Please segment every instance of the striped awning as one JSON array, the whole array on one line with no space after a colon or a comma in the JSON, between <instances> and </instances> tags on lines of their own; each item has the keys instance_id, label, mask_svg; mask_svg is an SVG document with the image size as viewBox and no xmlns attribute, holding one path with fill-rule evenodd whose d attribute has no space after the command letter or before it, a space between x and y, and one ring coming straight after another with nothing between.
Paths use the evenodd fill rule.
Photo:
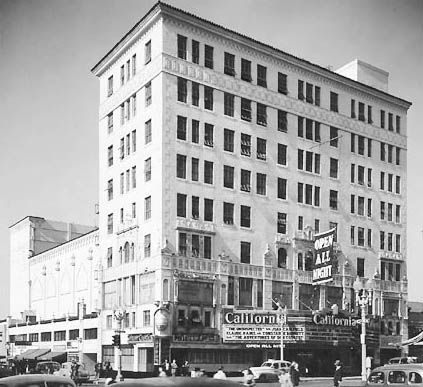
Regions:
<instances>
[{"instance_id":1,"label":"striped awning","mask_svg":"<svg viewBox=\"0 0 423 387\"><path fill-rule=\"evenodd\" d=\"M418 343L423 340L423 331L414 337L399 343L390 343L390 345L397 346L401 346L414 345Z\"/></svg>"}]
</instances>

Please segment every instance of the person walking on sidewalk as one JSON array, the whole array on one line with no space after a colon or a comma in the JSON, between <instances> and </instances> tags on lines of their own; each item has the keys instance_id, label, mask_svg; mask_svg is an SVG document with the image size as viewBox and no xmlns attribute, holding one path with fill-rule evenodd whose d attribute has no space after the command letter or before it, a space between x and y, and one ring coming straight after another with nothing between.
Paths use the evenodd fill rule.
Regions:
<instances>
[{"instance_id":1,"label":"person walking on sidewalk","mask_svg":"<svg viewBox=\"0 0 423 387\"><path fill-rule=\"evenodd\" d=\"M335 366L334 378L333 379L334 387L339 387L342 380L342 365L340 361L341 360L336 360L334 364Z\"/></svg>"}]
</instances>

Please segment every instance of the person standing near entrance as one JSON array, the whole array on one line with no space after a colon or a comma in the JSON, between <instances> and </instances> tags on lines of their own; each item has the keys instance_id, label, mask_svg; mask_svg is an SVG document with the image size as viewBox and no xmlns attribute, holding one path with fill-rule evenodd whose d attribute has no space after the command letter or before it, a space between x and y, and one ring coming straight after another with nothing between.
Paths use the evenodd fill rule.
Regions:
<instances>
[{"instance_id":1,"label":"person standing near entrance","mask_svg":"<svg viewBox=\"0 0 423 387\"><path fill-rule=\"evenodd\" d=\"M334 364L335 365L335 369L333 381L334 383L334 387L339 387L340 383L342 380L342 365L340 361L341 360L336 360Z\"/></svg>"},{"instance_id":2,"label":"person standing near entrance","mask_svg":"<svg viewBox=\"0 0 423 387\"><path fill-rule=\"evenodd\" d=\"M292 386L294 386L294 387L298 386L300 381L300 377L299 366L297 362L293 361L290 368L290 378Z\"/></svg>"},{"instance_id":3,"label":"person standing near entrance","mask_svg":"<svg viewBox=\"0 0 423 387\"><path fill-rule=\"evenodd\" d=\"M175 359L174 358L170 366L171 368L171 374L172 376L176 376L177 370L178 370L178 366Z\"/></svg>"}]
</instances>

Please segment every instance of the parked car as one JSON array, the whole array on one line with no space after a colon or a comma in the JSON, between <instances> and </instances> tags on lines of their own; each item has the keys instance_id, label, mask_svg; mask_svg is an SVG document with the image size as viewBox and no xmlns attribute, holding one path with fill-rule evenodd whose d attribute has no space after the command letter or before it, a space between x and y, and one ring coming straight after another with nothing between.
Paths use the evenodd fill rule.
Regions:
<instances>
[{"instance_id":1,"label":"parked car","mask_svg":"<svg viewBox=\"0 0 423 387\"><path fill-rule=\"evenodd\" d=\"M396 357L389 359L388 363L386 364L406 364L417 363L418 361L417 357L413 357L407 356L409 357Z\"/></svg>"},{"instance_id":2,"label":"parked car","mask_svg":"<svg viewBox=\"0 0 423 387\"><path fill-rule=\"evenodd\" d=\"M53 374L61 368L61 367L60 363L52 361L42 361L37 363L35 369L35 373L49 374Z\"/></svg>"},{"instance_id":3,"label":"parked car","mask_svg":"<svg viewBox=\"0 0 423 387\"><path fill-rule=\"evenodd\" d=\"M0 379L0 387L40 387L76 387L74 382L70 379L61 376L45 374L26 374L24 375L19 375L6 377Z\"/></svg>"},{"instance_id":4,"label":"parked car","mask_svg":"<svg viewBox=\"0 0 423 387\"><path fill-rule=\"evenodd\" d=\"M250 367L250 368L254 375L262 371L272 372L272 371L279 375L281 372L281 370L286 370L284 371L289 372L289 369L291 365L291 362L283 360L280 360L270 359L264 362L263 362L261 366L259 367Z\"/></svg>"},{"instance_id":5,"label":"parked car","mask_svg":"<svg viewBox=\"0 0 423 387\"><path fill-rule=\"evenodd\" d=\"M182 377L155 377L153 378L148 378L134 379L127 381L120 382L113 384L113 387L240 387L240 384L233 381L216 379L204 377L196 377L192 378Z\"/></svg>"},{"instance_id":6,"label":"parked car","mask_svg":"<svg viewBox=\"0 0 423 387\"><path fill-rule=\"evenodd\" d=\"M266 383L266 387L280 387L279 375L273 370L271 371L261 371L256 374L255 375L253 371L254 376L254 380L256 384Z\"/></svg>"},{"instance_id":7,"label":"parked car","mask_svg":"<svg viewBox=\"0 0 423 387\"><path fill-rule=\"evenodd\" d=\"M378 367L371 371L366 383L366 387L373 387L377 386L379 387L390 386L393 384L397 387L415 385L423 385L423 364L391 364L379 367Z\"/></svg>"},{"instance_id":8,"label":"parked car","mask_svg":"<svg viewBox=\"0 0 423 387\"><path fill-rule=\"evenodd\" d=\"M78 363L79 365L77 377L74 380L76 384L80 384L88 382L90 378L90 372L86 369L84 364L82 363ZM72 370L72 362L66 362L61 365L61 368L54 373L56 375L71 378Z\"/></svg>"}]
</instances>

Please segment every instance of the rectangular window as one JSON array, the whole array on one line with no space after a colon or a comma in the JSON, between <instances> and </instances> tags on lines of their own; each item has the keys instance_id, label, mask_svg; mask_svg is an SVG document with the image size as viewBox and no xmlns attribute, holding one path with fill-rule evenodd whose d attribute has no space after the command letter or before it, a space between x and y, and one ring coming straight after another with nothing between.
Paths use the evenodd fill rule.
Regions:
<instances>
[{"instance_id":1,"label":"rectangular window","mask_svg":"<svg viewBox=\"0 0 423 387\"><path fill-rule=\"evenodd\" d=\"M192 143L194 143L198 144L199 142L199 121L193 119L192 122L191 133L192 131L191 138Z\"/></svg>"},{"instance_id":2,"label":"rectangular window","mask_svg":"<svg viewBox=\"0 0 423 387\"><path fill-rule=\"evenodd\" d=\"M241 263L245 263L249 264L251 259L251 243L249 242L241 241L240 246L241 252L240 256L241 260Z\"/></svg>"},{"instance_id":3,"label":"rectangular window","mask_svg":"<svg viewBox=\"0 0 423 387\"><path fill-rule=\"evenodd\" d=\"M370 198L368 198L367 203L367 215L370 219L372 216L372 199Z\"/></svg>"},{"instance_id":4,"label":"rectangular window","mask_svg":"<svg viewBox=\"0 0 423 387\"><path fill-rule=\"evenodd\" d=\"M177 115L177 139L186 141L187 139L187 118L182 116Z\"/></svg>"},{"instance_id":5,"label":"rectangular window","mask_svg":"<svg viewBox=\"0 0 423 387\"><path fill-rule=\"evenodd\" d=\"M393 162L393 146L389 144L388 145L388 162L391 163Z\"/></svg>"},{"instance_id":6,"label":"rectangular window","mask_svg":"<svg viewBox=\"0 0 423 387\"><path fill-rule=\"evenodd\" d=\"M298 137L304 138L304 118L299 116L298 117L298 125L297 123L298 131Z\"/></svg>"},{"instance_id":7,"label":"rectangular window","mask_svg":"<svg viewBox=\"0 0 423 387\"><path fill-rule=\"evenodd\" d=\"M365 262L364 258L357 258L357 276L361 278L363 278L365 274L364 267L365 269Z\"/></svg>"},{"instance_id":8,"label":"rectangular window","mask_svg":"<svg viewBox=\"0 0 423 387\"><path fill-rule=\"evenodd\" d=\"M108 195L108 199L109 201L113 199L113 179L112 179L108 181L107 189Z\"/></svg>"},{"instance_id":9,"label":"rectangular window","mask_svg":"<svg viewBox=\"0 0 423 387\"><path fill-rule=\"evenodd\" d=\"M205 160L204 163L204 183L207 184L213 184L213 162Z\"/></svg>"},{"instance_id":10,"label":"rectangular window","mask_svg":"<svg viewBox=\"0 0 423 387\"><path fill-rule=\"evenodd\" d=\"M206 86L204 86L204 108L207 110L213 110L213 103L214 105L213 98L213 88Z\"/></svg>"},{"instance_id":11,"label":"rectangular window","mask_svg":"<svg viewBox=\"0 0 423 387\"><path fill-rule=\"evenodd\" d=\"M302 231L304 228L303 216L298 216L298 223L297 227L298 231Z\"/></svg>"},{"instance_id":12,"label":"rectangular window","mask_svg":"<svg viewBox=\"0 0 423 387\"><path fill-rule=\"evenodd\" d=\"M257 64L257 84L258 86L267 87L267 68L264 66Z\"/></svg>"},{"instance_id":13,"label":"rectangular window","mask_svg":"<svg viewBox=\"0 0 423 387\"><path fill-rule=\"evenodd\" d=\"M306 127L305 138L311 140L313 140L313 121L310 119L306 119Z\"/></svg>"},{"instance_id":14,"label":"rectangular window","mask_svg":"<svg viewBox=\"0 0 423 387\"><path fill-rule=\"evenodd\" d=\"M357 245L361 247L364 247L365 241L365 237L364 228L360 227L358 227L357 230Z\"/></svg>"},{"instance_id":15,"label":"rectangular window","mask_svg":"<svg viewBox=\"0 0 423 387\"><path fill-rule=\"evenodd\" d=\"M380 189L383 190L385 189L385 172L381 171L380 174Z\"/></svg>"},{"instance_id":16,"label":"rectangular window","mask_svg":"<svg viewBox=\"0 0 423 387\"><path fill-rule=\"evenodd\" d=\"M223 179L224 181L223 183L224 187L233 189L234 187L234 167L230 166L224 165L224 175Z\"/></svg>"},{"instance_id":17,"label":"rectangular window","mask_svg":"<svg viewBox=\"0 0 423 387\"><path fill-rule=\"evenodd\" d=\"M66 331L64 330L62 331L55 331L54 334L54 341L65 341L66 339Z\"/></svg>"},{"instance_id":18,"label":"rectangular window","mask_svg":"<svg viewBox=\"0 0 423 387\"><path fill-rule=\"evenodd\" d=\"M124 143L125 143L124 137L123 136L120 140L120 149L119 147L120 153L120 159L122 160L125 156L125 147Z\"/></svg>"},{"instance_id":19,"label":"rectangular window","mask_svg":"<svg viewBox=\"0 0 423 387\"><path fill-rule=\"evenodd\" d=\"M351 101L351 118L356 118L355 107L355 101L353 98Z\"/></svg>"},{"instance_id":20,"label":"rectangular window","mask_svg":"<svg viewBox=\"0 0 423 387\"><path fill-rule=\"evenodd\" d=\"M288 94L287 81L287 75L282 73L278 72L278 91L279 93L287 95Z\"/></svg>"},{"instance_id":21,"label":"rectangular window","mask_svg":"<svg viewBox=\"0 0 423 387\"><path fill-rule=\"evenodd\" d=\"M371 248L372 246L372 231L371 229L367 229L367 247Z\"/></svg>"},{"instance_id":22,"label":"rectangular window","mask_svg":"<svg viewBox=\"0 0 423 387\"><path fill-rule=\"evenodd\" d=\"M112 267L113 263L113 249L112 247L108 247L107 252L107 268Z\"/></svg>"},{"instance_id":23,"label":"rectangular window","mask_svg":"<svg viewBox=\"0 0 423 387\"><path fill-rule=\"evenodd\" d=\"M388 173L388 192L393 192L393 174Z\"/></svg>"},{"instance_id":24,"label":"rectangular window","mask_svg":"<svg viewBox=\"0 0 423 387\"><path fill-rule=\"evenodd\" d=\"M256 179L256 193L260 195L266 195L266 174L258 173L257 172Z\"/></svg>"},{"instance_id":25,"label":"rectangular window","mask_svg":"<svg viewBox=\"0 0 423 387\"><path fill-rule=\"evenodd\" d=\"M252 78L251 73L251 61L241 58L241 79L248 82L251 82Z\"/></svg>"},{"instance_id":26,"label":"rectangular window","mask_svg":"<svg viewBox=\"0 0 423 387\"><path fill-rule=\"evenodd\" d=\"M250 157L251 155L251 136L243 133L241 133L241 155Z\"/></svg>"},{"instance_id":27,"label":"rectangular window","mask_svg":"<svg viewBox=\"0 0 423 387\"><path fill-rule=\"evenodd\" d=\"M199 217L199 197L197 196L192 196L191 205L191 215L193 219L198 219Z\"/></svg>"},{"instance_id":28,"label":"rectangular window","mask_svg":"<svg viewBox=\"0 0 423 387\"><path fill-rule=\"evenodd\" d=\"M388 233L387 236L387 247L388 251L393 251L393 233Z\"/></svg>"},{"instance_id":29,"label":"rectangular window","mask_svg":"<svg viewBox=\"0 0 423 387\"><path fill-rule=\"evenodd\" d=\"M297 202L299 203L303 203L304 199L303 198L303 193L304 187L303 183L298 182L297 189Z\"/></svg>"},{"instance_id":30,"label":"rectangular window","mask_svg":"<svg viewBox=\"0 0 423 387\"><path fill-rule=\"evenodd\" d=\"M186 217L186 207L187 195L183 194L177 193L177 216L180 217Z\"/></svg>"},{"instance_id":31,"label":"rectangular window","mask_svg":"<svg viewBox=\"0 0 423 387\"><path fill-rule=\"evenodd\" d=\"M359 185L364 185L364 180L365 170L364 166L359 166L361 165L357 166L357 181Z\"/></svg>"},{"instance_id":32,"label":"rectangular window","mask_svg":"<svg viewBox=\"0 0 423 387\"><path fill-rule=\"evenodd\" d=\"M200 87L199 83L195 82L191 82L191 102L193 106L199 106L199 96L200 92L199 89Z\"/></svg>"},{"instance_id":33,"label":"rectangular window","mask_svg":"<svg viewBox=\"0 0 423 387\"><path fill-rule=\"evenodd\" d=\"M149 121L145 122L145 144L147 144L151 142L152 140L152 125L151 120L147 120Z\"/></svg>"},{"instance_id":34,"label":"rectangular window","mask_svg":"<svg viewBox=\"0 0 423 387\"><path fill-rule=\"evenodd\" d=\"M312 185L308 184L305 184L305 204L312 205L312 192L313 188Z\"/></svg>"},{"instance_id":35,"label":"rectangular window","mask_svg":"<svg viewBox=\"0 0 423 387\"><path fill-rule=\"evenodd\" d=\"M358 111L358 118L359 120L364 122L365 120L365 107L364 103L360 102L358 104L359 113Z\"/></svg>"},{"instance_id":36,"label":"rectangular window","mask_svg":"<svg viewBox=\"0 0 423 387\"><path fill-rule=\"evenodd\" d=\"M113 93L113 75L108 78L108 92L107 96L110 97Z\"/></svg>"},{"instance_id":37,"label":"rectangular window","mask_svg":"<svg viewBox=\"0 0 423 387\"><path fill-rule=\"evenodd\" d=\"M320 187L316 186L314 188L314 206L319 207L320 207Z\"/></svg>"},{"instance_id":38,"label":"rectangular window","mask_svg":"<svg viewBox=\"0 0 423 387\"><path fill-rule=\"evenodd\" d=\"M400 165L400 159L401 149L397 147L395 148L396 150L396 165Z\"/></svg>"},{"instance_id":39,"label":"rectangular window","mask_svg":"<svg viewBox=\"0 0 423 387\"><path fill-rule=\"evenodd\" d=\"M241 205L240 210L240 223L241 227L251 228L251 208L248 206Z\"/></svg>"},{"instance_id":40,"label":"rectangular window","mask_svg":"<svg viewBox=\"0 0 423 387\"><path fill-rule=\"evenodd\" d=\"M321 91L320 87L316 86L315 87L315 100L314 102L316 106L320 106L321 101L320 94L321 96Z\"/></svg>"},{"instance_id":41,"label":"rectangular window","mask_svg":"<svg viewBox=\"0 0 423 387\"><path fill-rule=\"evenodd\" d=\"M132 185L132 189L136 188L136 166L133 166L131 169ZM149 175L150 180L151 178L151 158L146 160L146 167L149 168L149 173L147 169L146 175Z\"/></svg>"},{"instance_id":42,"label":"rectangular window","mask_svg":"<svg viewBox=\"0 0 423 387\"><path fill-rule=\"evenodd\" d=\"M285 134L288 130L287 112L280 110L278 110L278 131L285 132Z\"/></svg>"},{"instance_id":43,"label":"rectangular window","mask_svg":"<svg viewBox=\"0 0 423 387\"><path fill-rule=\"evenodd\" d=\"M208 68L213 69L214 65L213 60L213 52L214 50L212 46L206 45L205 46L205 53L204 62L204 66Z\"/></svg>"},{"instance_id":44,"label":"rectangular window","mask_svg":"<svg viewBox=\"0 0 423 387\"><path fill-rule=\"evenodd\" d=\"M151 175L152 171L151 170L151 158L149 158L145 160L144 172L145 174L145 181L150 181L151 179ZM185 164L186 162L186 156L185 158Z\"/></svg>"},{"instance_id":45,"label":"rectangular window","mask_svg":"<svg viewBox=\"0 0 423 387\"><path fill-rule=\"evenodd\" d=\"M330 177L333 178L338 178L338 160L334 158L330 158Z\"/></svg>"},{"instance_id":46,"label":"rectangular window","mask_svg":"<svg viewBox=\"0 0 423 387\"><path fill-rule=\"evenodd\" d=\"M145 201L144 205L145 213L144 211L145 216L145 220L147 220L151 218L151 196L147 197L146 197L144 201Z\"/></svg>"},{"instance_id":47,"label":"rectangular window","mask_svg":"<svg viewBox=\"0 0 423 387\"><path fill-rule=\"evenodd\" d=\"M187 80L183 78L178 77L177 80L177 99L178 101L186 103L187 101Z\"/></svg>"},{"instance_id":48,"label":"rectangular window","mask_svg":"<svg viewBox=\"0 0 423 387\"><path fill-rule=\"evenodd\" d=\"M298 80L298 99L300 100L304 100L304 82L302 80Z\"/></svg>"},{"instance_id":49,"label":"rectangular window","mask_svg":"<svg viewBox=\"0 0 423 387\"><path fill-rule=\"evenodd\" d=\"M330 110L334 112L338 112L338 94L334 92L330 92Z\"/></svg>"},{"instance_id":50,"label":"rectangular window","mask_svg":"<svg viewBox=\"0 0 423 387\"><path fill-rule=\"evenodd\" d=\"M246 192L250 192L251 190L251 172L247 170L241 169L241 191Z\"/></svg>"},{"instance_id":51,"label":"rectangular window","mask_svg":"<svg viewBox=\"0 0 423 387\"><path fill-rule=\"evenodd\" d=\"M136 208L136 202L133 202L131 208L131 214L133 219L135 219L137 215Z\"/></svg>"},{"instance_id":52,"label":"rectangular window","mask_svg":"<svg viewBox=\"0 0 423 387\"><path fill-rule=\"evenodd\" d=\"M285 213L278 212L277 215L277 233L284 234L288 233L287 232L287 214Z\"/></svg>"},{"instance_id":53,"label":"rectangular window","mask_svg":"<svg viewBox=\"0 0 423 387\"><path fill-rule=\"evenodd\" d=\"M277 162L280 165L287 165L287 145L278 143L278 147Z\"/></svg>"},{"instance_id":54,"label":"rectangular window","mask_svg":"<svg viewBox=\"0 0 423 387\"><path fill-rule=\"evenodd\" d=\"M183 256L187 256L187 234L185 233L180 232L179 234L178 243L178 249L179 255Z\"/></svg>"},{"instance_id":55,"label":"rectangular window","mask_svg":"<svg viewBox=\"0 0 423 387\"><path fill-rule=\"evenodd\" d=\"M108 116L108 134L109 134L113 132L113 112L111 112Z\"/></svg>"},{"instance_id":56,"label":"rectangular window","mask_svg":"<svg viewBox=\"0 0 423 387\"><path fill-rule=\"evenodd\" d=\"M350 210L351 214L354 214L355 212L355 195L353 194L351 194L350 206Z\"/></svg>"},{"instance_id":57,"label":"rectangular window","mask_svg":"<svg viewBox=\"0 0 423 387\"><path fill-rule=\"evenodd\" d=\"M144 236L144 257L147 258L151 256L151 234L148 234Z\"/></svg>"},{"instance_id":58,"label":"rectangular window","mask_svg":"<svg viewBox=\"0 0 423 387\"><path fill-rule=\"evenodd\" d=\"M145 64L149 63L151 60L151 40L145 44Z\"/></svg>"},{"instance_id":59,"label":"rectangular window","mask_svg":"<svg viewBox=\"0 0 423 387\"><path fill-rule=\"evenodd\" d=\"M257 124L263 126L267 126L267 109L266 105L265 105L258 103L257 104Z\"/></svg>"},{"instance_id":60,"label":"rectangular window","mask_svg":"<svg viewBox=\"0 0 423 387\"><path fill-rule=\"evenodd\" d=\"M152 101L152 85L150 81L145 87L145 103L146 107L150 105L151 105Z\"/></svg>"},{"instance_id":61,"label":"rectangular window","mask_svg":"<svg viewBox=\"0 0 423 387\"><path fill-rule=\"evenodd\" d=\"M132 76L135 76L137 70L136 59L136 55L135 53L132 57Z\"/></svg>"},{"instance_id":62,"label":"rectangular window","mask_svg":"<svg viewBox=\"0 0 423 387\"><path fill-rule=\"evenodd\" d=\"M391 222L393 221L393 205L392 203L388 203L387 208L387 220Z\"/></svg>"},{"instance_id":63,"label":"rectangular window","mask_svg":"<svg viewBox=\"0 0 423 387\"><path fill-rule=\"evenodd\" d=\"M176 173L177 178L187 179L186 178L186 161L187 159L186 155L183 155L177 154Z\"/></svg>"},{"instance_id":64,"label":"rectangular window","mask_svg":"<svg viewBox=\"0 0 423 387\"><path fill-rule=\"evenodd\" d=\"M357 211L358 215L363 216L364 216L364 208L365 198L361 196L358 196L358 202Z\"/></svg>"},{"instance_id":65,"label":"rectangular window","mask_svg":"<svg viewBox=\"0 0 423 387\"><path fill-rule=\"evenodd\" d=\"M350 144L351 152L354 153L355 153L355 141L356 135L352 133L351 132L350 140L351 138Z\"/></svg>"},{"instance_id":66,"label":"rectangular window","mask_svg":"<svg viewBox=\"0 0 423 387\"><path fill-rule=\"evenodd\" d=\"M235 96L231 94L227 93L224 93L224 113L225 115L233 117L234 115L234 106Z\"/></svg>"},{"instance_id":67,"label":"rectangular window","mask_svg":"<svg viewBox=\"0 0 423 387\"><path fill-rule=\"evenodd\" d=\"M121 86L124 85L125 81L125 69L123 64L120 68L120 76Z\"/></svg>"},{"instance_id":68,"label":"rectangular window","mask_svg":"<svg viewBox=\"0 0 423 387\"><path fill-rule=\"evenodd\" d=\"M388 113L388 129L389 131L393 131L394 130L393 123L393 115L392 113Z\"/></svg>"},{"instance_id":69,"label":"rectangular window","mask_svg":"<svg viewBox=\"0 0 423 387\"><path fill-rule=\"evenodd\" d=\"M224 55L224 72L226 75L235 76L235 55L225 52Z\"/></svg>"},{"instance_id":70,"label":"rectangular window","mask_svg":"<svg viewBox=\"0 0 423 387\"><path fill-rule=\"evenodd\" d=\"M395 252L400 253L401 251L401 236L400 234L396 234L395 237Z\"/></svg>"},{"instance_id":71,"label":"rectangular window","mask_svg":"<svg viewBox=\"0 0 423 387\"><path fill-rule=\"evenodd\" d=\"M386 202L382 201L380 203L380 219L383 220L385 219L385 203Z\"/></svg>"},{"instance_id":72,"label":"rectangular window","mask_svg":"<svg viewBox=\"0 0 423 387\"><path fill-rule=\"evenodd\" d=\"M329 201L329 205L330 209L335 210L339 209L338 208L338 191L334 190L330 190Z\"/></svg>"},{"instance_id":73,"label":"rectangular window","mask_svg":"<svg viewBox=\"0 0 423 387\"><path fill-rule=\"evenodd\" d=\"M124 192L124 175L123 171L120 175L120 194L123 194Z\"/></svg>"},{"instance_id":74,"label":"rectangular window","mask_svg":"<svg viewBox=\"0 0 423 387\"><path fill-rule=\"evenodd\" d=\"M315 219L314 222L314 231L315 233L319 233L320 231L320 221L319 219Z\"/></svg>"},{"instance_id":75,"label":"rectangular window","mask_svg":"<svg viewBox=\"0 0 423 387\"><path fill-rule=\"evenodd\" d=\"M112 234L113 232L113 213L109 214L108 213L107 222L107 230L108 234Z\"/></svg>"},{"instance_id":76,"label":"rectangular window","mask_svg":"<svg viewBox=\"0 0 423 387\"><path fill-rule=\"evenodd\" d=\"M359 135L358 138L358 154L360 155L364 155L365 151L365 139L364 137Z\"/></svg>"},{"instance_id":77,"label":"rectangular window","mask_svg":"<svg viewBox=\"0 0 423 387\"><path fill-rule=\"evenodd\" d=\"M330 129L330 146L334 147L338 147L338 138L339 140L338 129L336 128L331 126Z\"/></svg>"},{"instance_id":78,"label":"rectangular window","mask_svg":"<svg viewBox=\"0 0 423 387\"><path fill-rule=\"evenodd\" d=\"M367 155L368 157L372 157L372 140L369 138L367 142L368 142L368 150Z\"/></svg>"},{"instance_id":79,"label":"rectangular window","mask_svg":"<svg viewBox=\"0 0 423 387\"><path fill-rule=\"evenodd\" d=\"M395 192L396 194L400 194L401 192L401 178L400 176L396 176Z\"/></svg>"},{"instance_id":80,"label":"rectangular window","mask_svg":"<svg viewBox=\"0 0 423 387\"><path fill-rule=\"evenodd\" d=\"M187 58L187 37L177 34L177 46L178 58L180 58L186 60Z\"/></svg>"},{"instance_id":81,"label":"rectangular window","mask_svg":"<svg viewBox=\"0 0 423 387\"><path fill-rule=\"evenodd\" d=\"M267 157L266 142L266 140L261 138L258 138L257 136L257 153L256 155L257 159L265 161Z\"/></svg>"},{"instance_id":82,"label":"rectangular window","mask_svg":"<svg viewBox=\"0 0 423 387\"><path fill-rule=\"evenodd\" d=\"M354 226L350 226L350 243L351 245L355 245L355 228Z\"/></svg>"},{"instance_id":83,"label":"rectangular window","mask_svg":"<svg viewBox=\"0 0 423 387\"><path fill-rule=\"evenodd\" d=\"M384 250L385 248L385 233L384 231L380 231L380 250Z\"/></svg>"},{"instance_id":84,"label":"rectangular window","mask_svg":"<svg viewBox=\"0 0 423 387\"><path fill-rule=\"evenodd\" d=\"M385 128L385 112L386 111L382 110L380 112L380 124L381 128Z\"/></svg>"},{"instance_id":85,"label":"rectangular window","mask_svg":"<svg viewBox=\"0 0 423 387\"><path fill-rule=\"evenodd\" d=\"M214 127L212 124L206 123L204 125L204 145L208 147L213 147L214 143Z\"/></svg>"},{"instance_id":86,"label":"rectangular window","mask_svg":"<svg viewBox=\"0 0 423 387\"><path fill-rule=\"evenodd\" d=\"M314 102L313 97L313 85L307 82L306 85L306 102L311 103L313 103Z\"/></svg>"},{"instance_id":87,"label":"rectangular window","mask_svg":"<svg viewBox=\"0 0 423 387\"><path fill-rule=\"evenodd\" d=\"M191 180L194 181L198 181L199 179L199 159L197 158L192 158L191 161Z\"/></svg>"},{"instance_id":88,"label":"rectangular window","mask_svg":"<svg viewBox=\"0 0 423 387\"><path fill-rule=\"evenodd\" d=\"M368 112L367 119L368 123L371 124L373 123L372 114L372 106L368 105L367 114Z\"/></svg>"},{"instance_id":89,"label":"rectangular window","mask_svg":"<svg viewBox=\"0 0 423 387\"><path fill-rule=\"evenodd\" d=\"M214 200L205 198L204 201L204 221L208 221L213 222L213 201Z\"/></svg>"},{"instance_id":90,"label":"rectangular window","mask_svg":"<svg viewBox=\"0 0 423 387\"><path fill-rule=\"evenodd\" d=\"M235 132L232 130L228 129L224 129L224 150L230 152L234 152L234 138Z\"/></svg>"},{"instance_id":91,"label":"rectangular window","mask_svg":"<svg viewBox=\"0 0 423 387\"><path fill-rule=\"evenodd\" d=\"M399 133L401 132L401 117L397 115L396 118L396 132Z\"/></svg>"},{"instance_id":92,"label":"rectangular window","mask_svg":"<svg viewBox=\"0 0 423 387\"><path fill-rule=\"evenodd\" d=\"M287 180L284 178L278 178L277 183L277 196L279 199L283 199L286 200L287 198Z\"/></svg>"},{"instance_id":93,"label":"rectangular window","mask_svg":"<svg viewBox=\"0 0 423 387\"><path fill-rule=\"evenodd\" d=\"M232 225L234 224L234 204L232 203L223 202L223 219L225 224Z\"/></svg>"},{"instance_id":94,"label":"rectangular window","mask_svg":"<svg viewBox=\"0 0 423 387\"><path fill-rule=\"evenodd\" d=\"M247 121L251 122L252 117L251 100L248 100L244 98L241 98L241 119Z\"/></svg>"},{"instance_id":95,"label":"rectangular window","mask_svg":"<svg viewBox=\"0 0 423 387\"><path fill-rule=\"evenodd\" d=\"M198 41L194 40L192 40L192 62L196 64L199 64L200 50L200 45Z\"/></svg>"},{"instance_id":96,"label":"rectangular window","mask_svg":"<svg viewBox=\"0 0 423 387\"><path fill-rule=\"evenodd\" d=\"M209 236L204 236L203 239L204 246L203 247L203 254L204 254L203 258L207 259L211 259L211 247L212 249L211 242L211 237Z\"/></svg>"},{"instance_id":97,"label":"rectangular window","mask_svg":"<svg viewBox=\"0 0 423 387\"><path fill-rule=\"evenodd\" d=\"M136 150L136 130L133 130L132 133L132 152L135 152Z\"/></svg>"}]
</instances>

